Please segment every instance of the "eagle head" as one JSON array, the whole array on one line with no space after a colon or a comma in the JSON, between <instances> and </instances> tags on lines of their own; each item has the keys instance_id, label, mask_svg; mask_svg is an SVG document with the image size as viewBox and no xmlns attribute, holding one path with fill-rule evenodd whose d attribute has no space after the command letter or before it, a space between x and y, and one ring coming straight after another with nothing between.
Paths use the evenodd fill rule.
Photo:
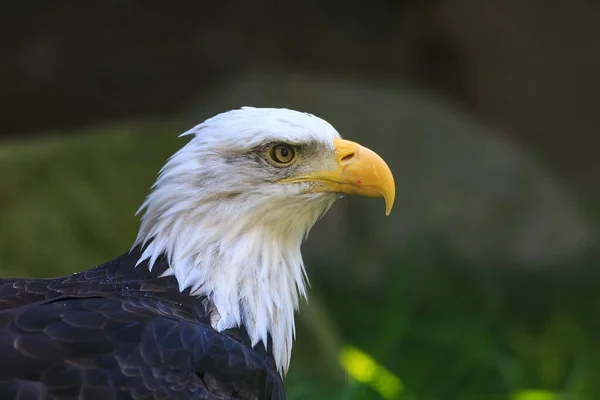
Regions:
<instances>
[{"instance_id":1,"label":"eagle head","mask_svg":"<svg viewBox=\"0 0 600 400\"><path fill-rule=\"evenodd\" d=\"M244 325L254 346L261 342L266 346L270 334L275 363L283 376L288 370L294 332L294 314L301 296L306 297L306 276L300 250L301 243L311 228L336 200L345 194L384 198L388 215L394 202L395 188L393 177L386 163L374 152L356 143L342 139L337 131L327 122L313 115L286 109L244 107L216 115L186 132L192 139L169 159L160 172L151 192L138 212L143 211L142 222L135 245L143 245L144 251L138 263L148 259L150 268L161 254L167 257L170 267L165 274L176 276L180 290L189 288L191 295L208 297L214 305L213 327L218 331Z\"/></svg>"}]
</instances>

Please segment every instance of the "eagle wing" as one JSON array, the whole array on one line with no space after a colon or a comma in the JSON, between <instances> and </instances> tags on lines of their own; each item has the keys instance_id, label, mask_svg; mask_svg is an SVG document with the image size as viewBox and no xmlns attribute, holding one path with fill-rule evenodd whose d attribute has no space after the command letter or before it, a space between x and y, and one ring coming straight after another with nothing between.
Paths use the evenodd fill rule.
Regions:
<instances>
[{"instance_id":1,"label":"eagle wing","mask_svg":"<svg viewBox=\"0 0 600 400\"><path fill-rule=\"evenodd\" d=\"M102 294L98 289L86 293L62 294L55 290L42 290L52 286L54 281L19 281L0 283L0 398L29 400L38 399L120 399L285 399L281 377L269 364L266 356L229 335L218 332L190 316L172 299L143 295Z\"/></svg>"}]
</instances>

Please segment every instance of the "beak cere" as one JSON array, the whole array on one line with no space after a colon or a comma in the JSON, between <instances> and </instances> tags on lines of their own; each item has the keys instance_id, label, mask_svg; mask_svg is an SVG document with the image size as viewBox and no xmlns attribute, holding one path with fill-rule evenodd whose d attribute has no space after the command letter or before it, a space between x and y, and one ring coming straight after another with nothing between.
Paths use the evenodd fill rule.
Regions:
<instances>
[{"instance_id":1,"label":"beak cere","mask_svg":"<svg viewBox=\"0 0 600 400\"><path fill-rule=\"evenodd\" d=\"M395 183L391 171L383 159L373 151L354 142L341 139L334 139L334 145L335 169L316 171L301 177L288 178L279 182L313 182L311 192L331 192L368 197L383 197L386 205L386 215L390 214L395 198Z\"/></svg>"}]
</instances>

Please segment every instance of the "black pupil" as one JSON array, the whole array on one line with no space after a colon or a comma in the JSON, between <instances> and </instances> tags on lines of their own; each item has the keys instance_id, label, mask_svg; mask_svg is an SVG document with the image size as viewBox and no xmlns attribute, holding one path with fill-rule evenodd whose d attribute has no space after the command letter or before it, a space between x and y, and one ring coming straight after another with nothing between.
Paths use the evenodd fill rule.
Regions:
<instances>
[{"instance_id":1,"label":"black pupil","mask_svg":"<svg viewBox=\"0 0 600 400\"><path fill-rule=\"evenodd\" d=\"M288 148L284 146L280 146L280 154L283 159L287 158L289 154L289 150Z\"/></svg>"}]
</instances>

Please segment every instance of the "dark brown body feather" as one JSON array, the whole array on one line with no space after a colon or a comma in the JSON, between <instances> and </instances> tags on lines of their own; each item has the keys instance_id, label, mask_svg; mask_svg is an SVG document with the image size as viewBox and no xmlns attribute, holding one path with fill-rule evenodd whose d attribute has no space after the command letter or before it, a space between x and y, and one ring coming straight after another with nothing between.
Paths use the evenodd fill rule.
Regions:
<instances>
[{"instance_id":1,"label":"dark brown body feather","mask_svg":"<svg viewBox=\"0 0 600 400\"><path fill-rule=\"evenodd\" d=\"M283 385L270 353L260 344L253 349L243 328L219 333L212 329L209 322L212 305L207 299L190 296L187 291L180 293L174 277L159 277L167 268L166 259L158 260L150 273L145 262L134 268L140 256L138 248L96 268L67 277L52 279L0 279L0 399L47 400L80 399L84 400L169 399L285 399Z\"/></svg>"}]
</instances>

